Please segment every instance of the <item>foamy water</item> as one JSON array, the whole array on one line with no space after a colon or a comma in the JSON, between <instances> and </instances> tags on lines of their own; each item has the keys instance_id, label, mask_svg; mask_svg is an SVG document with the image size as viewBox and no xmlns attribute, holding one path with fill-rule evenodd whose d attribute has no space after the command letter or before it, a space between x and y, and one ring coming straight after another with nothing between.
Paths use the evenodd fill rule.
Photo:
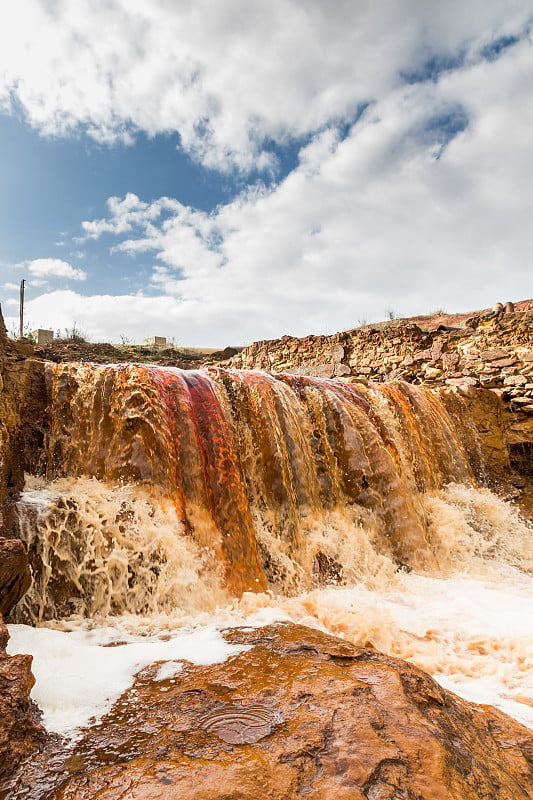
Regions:
<instances>
[{"instance_id":1,"label":"foamy water","mask_svg":"<svg viewBox=\"0 0 533 800\"><path fill-rule=\"evenodd\" d=\"M315 627L361 645L372 645L383 651L408 660L428 671L444 686L470 701L495 705L533 729L533 578L508 567L490 579L468 576L445 579L402 573L381 590L364 586L318 590L291 598L248 594L231 606L179 622L170 615L146 618L123 616L100 628L81 622L69 622L70 631L11 624L8 653L29 652L34 656L33 670L37 681L31 696L44 712L44 723L49 730L72 736L76 729L102 716L133 682L135 673L148 664L162 661L159 678L178 676L183 660L203 665L221 661L244 648L226 644L221 634L222 629L240 625L256 627L276 621L289 620Z\"/></svg>"},{"instance_id":2,"label":"foamy water","mask_svg":"<svg viewBox=\"0 0 533 800\"><path fill-rule=\"evenodd\" d=\"M49 489L29 486L21 501L21 509L30 509L23 526L31 546L32 522L41 520L44 573L33 607L44 608L47 601L46 581L54 577L58 555L72 566L67 577L76 584L87 579L87 602L99 610L95 618L52 619L45 628L11 624L8 653L32 653L36 684L31 695L43 711L46 728L72 737L80 727L100 718L133 682L136 672L151 663L162 662L157 675L177 681L184 660L201 665L219 662L243 649L226 644L221 632L226 628L242 625L255 627L283 620L300 623L410 661L433 675L443 686L472 701L495 705L533 729L533 540L531 528L519 517L516 509L487 490L453 484L432 495L420 496L426 514L428 542L437 562L430 573L396 572L394 563L374 549L372 530L332 519L305 524L306 546L334 554L344 566L341 585L287 595L246 593L231 604L206 566L206 555L187 538L176 536L170 509L155 507L143 494L128 487L106 488L97 481L57 482ZM67 524L59 528L54 515L74 516L76 523L71 540ZM285 557L274 539L269 550L271 557ZM121 531L126 508L128 515L128 530ZM115 607L124 613L112 617L113 597ZM95 568L103 590L92 577ZM73 548L83 534L83 547Z\"/></svg>"},{"instance_id":3,"label":"foamy water","mask_svg":"<svg viewBox=\"0 0 533 800\"><path fill-rule=\"evenodd\" d=\"M158 661L164 662L158 674L159 681L179 674L183 660L198 664L207 665L222 662L229 656L247 650L246 646L231 645L225 641L215 625L200 627L193 631L184 630L168 638L155 635L147 637L130 633L118 623L116 627L82 628L69 632L18 625L8 626L11 637L8 647L8 653L31 653L34 659L32 669L36 682L31 696L43 712L43 723L48 730L67 735L75 733L76 729L100 718L133 682L134 676L141 668Z\"/></svg>"}]
</instances>

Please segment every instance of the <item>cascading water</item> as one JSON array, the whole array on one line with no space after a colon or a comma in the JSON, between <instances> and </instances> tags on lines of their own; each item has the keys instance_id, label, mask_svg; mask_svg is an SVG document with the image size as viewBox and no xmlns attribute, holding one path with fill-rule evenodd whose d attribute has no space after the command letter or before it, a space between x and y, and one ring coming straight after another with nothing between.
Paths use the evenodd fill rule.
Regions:
<instances>
[{"instance_id":1,"label":"cascading water","mask_svg":"<svg viewBox=\"0 0 533 800\"><path fill-rule=\"evenodd\" d=\"M18 503L20 535L27 542L35 583L16 611L16 621L80 629L82 617L116 627L119 641L139 631L174 629L180 625L257 624L281 617L324 628L358 643L370 643L442 675L448 673L479 680L490 674L506 684L499 697L533 697L533 664L520 627L513 627L513 603L533 603L531 530L510 506L488 490L483 444L466 401L460 395L401 383L366 387L342 381L217 369L197 373L143 365L109 366L64 364L46 366L48 405L43 423L44 446ZM473 618L475 631L469 641L463 621ZM474 618L473 603L488 611ZM11 647L16 647L18 627L13 626Z\"/></svg>"},{"instance_id":2,"label":"cascading water","mask_svg":"<svg viewBox=\"0 0 533 800\"><path fill-rule=\"evenodd\" d=\"M403 564L413 568L436 568L436 552L428 538L428 519L422 498L452 481L472 486L481 458L476 441L465 447L465 424L452 419L444 403L428 390L403 384L367 389L351 384L285 375L215 370L208 374L141 366L68 365L46 366L49 401L47 442L41 458L41 476L33 477L19 503L21 534L28 544L37 580L18 613L35 621L79 612L83 615L213 607L213 599L271 588L285 595L329 583L344 584Z\"/></svg>"}]
</instances>

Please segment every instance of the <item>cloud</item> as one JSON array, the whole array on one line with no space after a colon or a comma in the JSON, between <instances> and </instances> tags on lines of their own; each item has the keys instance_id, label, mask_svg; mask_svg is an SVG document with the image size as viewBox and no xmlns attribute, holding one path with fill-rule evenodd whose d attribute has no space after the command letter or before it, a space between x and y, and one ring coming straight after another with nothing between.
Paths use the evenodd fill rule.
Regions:
<instances>
[{"instance_id":1,"label":"cloud","mask_svg":"<svg viewBox=\"0 0 533 800\"><path fill-rule=\"evenodd\" d=\"M71 329L74 322L80 331L94 341L120 341L122 335L139 342L149 335L161 335L175 338L179 344L186 345L222 346L240 341L240 322L246 316L243 312L235 314L232 309L225 309L220 306L212 308L212 325L206 326L203 314L198 314L198 307L193 304L179 304L174 297L160 295L151 297L140 294L83 296L71 290L63 290L45 293L26 303L24 315L31 328L43 327L56 330ZM17 325L17 318L5 316L8 329Z\"/></svg>"},{"instance_id":2,"label":"cloud","mask_svg":"<svg viewBox=\"0 0 533 800\"><path fill-rule=\"evenodd\" d=\"M58 277L78 281L84 281L87 277L87 273L80 269L75 268L64 260L52 258L42 258L26 262L27 271L36 278L30 284L34 286L42 285L48 277Z\"/></svg>"},{"instance_id":3,"label":"cloud","mask_svg":"<svg viewBox=\"0 0 533 800\"><path fill-rule=\"evenodd\" d=\"M332 127L317 134L300 153L300 164L278 185L253 187L209 214L164 197L149 203L132 194L108 201L109 216L82 225L96 237L111 234L113 251L144 253L155 260L150 282L154 297L137 299L149 316L158 302L165 311L163 318L179 340L224 343L353 327L358 319L381 320L388 306L409 315L441 307L464 311L492 305L496 300L529 297L531 240L529 220L533 210L530 190L533 162L528 132L533 129L533 108L529 88L533 80L532 44L525 40L493 60L473 63L468 68L441 74L440 79L399 86L368 108L348 134Z\"/></svg>"},{"instance_id":4,"label":"cloud","mask_svg":"<svg viewBox=\"0 0 533 800\"><path fill-rule=\"evenodd\" d=\"M46 135L63 136L81 128L100 142L130 141L140 129L150 135L178 132L182 148L205 165L219 169L264 170L275 168L276 156L272 143L282 144L320 132L334 121L350 122L361 106L398 87L409 74L412 81L436 80L441 73L480 60L496 60L517 45L531 21L531 4L526 0L449 0L445 4L434 0L383 0L379 3L356 3L351 0L258 0L252 4L246 0L198 0L193 4L157 0L133 4L128 0L110 0L104 3L76 3L17 0L3 20L0 39L0 107L23 110L29 123Z\"/></svg>"},{"instance_id":5,"label":"cloud","mask_svg":"<svg viewBox=\"0 0 533 800\"><path fill-rule=\"evenodd\" d=\"M29 300L27 310L34 327L70 327L75 319L94 338L118 339L121 334L139 340L150 334L173 336L182 344L222 345L281 335L338 330L383 317L387 306L408 315L442 307L464 311L530 295L530 273L533 160L529 134L533 130L531 4L521 0L384 1L380 3L223 0L216 4L201 0L192 5L159 0L146 4L114 0L99 4L47 3L42 0L19 0L0 32L0 98L6 108L22 108L29 122L45 135L69 135L82 129L102 143L129 138L141 130L151 135L178 131L182 148L209 168L248 170L253 181L263 168L262 179L211 211L192 208L171 197L109 197L105 216L81 222L81 237L88 249L109 246L109 260L130 252L148 275L139 294L84 296L80 291L47 292ZM288 144L295 157L274 179L276 164ZM56 264L85 277L84 272L59 259L40 259L29 264ZM39 281L60 273L44 268L30 273Z\"/></svg>"},{"instance_id":6,"label":"cloud","mask_svg":"<svg viewBox=\"0 0 533 800\"><path fill-rule=\"evenodd\" d=\"M4 284L3 285L3 289L7 291L18 291L19 289L19 284L11 283L12 282L8 282Z\"/></svg>"}]
</instances>

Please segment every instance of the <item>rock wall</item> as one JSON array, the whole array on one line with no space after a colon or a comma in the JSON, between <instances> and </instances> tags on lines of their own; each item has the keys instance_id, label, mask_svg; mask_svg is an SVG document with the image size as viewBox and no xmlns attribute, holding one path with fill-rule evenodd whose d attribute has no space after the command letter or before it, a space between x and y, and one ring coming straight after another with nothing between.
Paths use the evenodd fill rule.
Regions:
<instances>
[{"instance_id":1,"label":"rock wall","mask_svg":"<svg viewBox=\"0 0 533 800\"><path fill-rule=\"evenodd\" d=\"M356 380L361 383L400 380L435 387L440 386L457 387L461 390L470 387L488 388L501 397L508 414L508 444L533 440L533 310L521 312L500 314L487 314L471 318L464 328L426 332L410 322L381 328L364 327L328 336L310 336L300 339L288 336L278 340L255 342L228 361L225 366L240 369L253 369Z\"/></svg>"},{"instance_id":2,"label":"rock wall","mask_svg":"<svg viewBox=\"0 0 533 800\"><path fill-rule=\"evenodd\" d=\"M45 744L47 736L45 730L39 723L39 711L30 698L30 693L35 681L31 671L32 657L28 655L17 655L11 656L6 653L6 646L9 638L7 629L0 615L0 797L5 797L4 791L10 789L7 781L22 760L28 757Z\"/></svg>"},{"instance_id":3,"label":"rock wall","mask_svg":"<svg viewBox=\"0 0 533 800\"><path fill-rule=\"evenodd\" d=\"M40 449L38 445L42 438L39 428L43 417L45 395L44 390L44 365L32 359L33 348L25 342L14 342L6 337L3 327L3 320L0 315L0 536L9 536L11 531L10 512L10 500L23 486L25 468Z\"/></svg>"}]
</instances>

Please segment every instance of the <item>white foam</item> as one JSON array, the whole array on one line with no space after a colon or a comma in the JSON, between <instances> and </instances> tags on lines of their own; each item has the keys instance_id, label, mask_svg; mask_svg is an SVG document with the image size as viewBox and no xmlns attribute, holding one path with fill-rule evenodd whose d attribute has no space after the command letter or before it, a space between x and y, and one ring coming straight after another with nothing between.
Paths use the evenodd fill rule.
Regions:
<instances>
[{"instance_id":1,"label":"white foam","mask_svg":"<svg viewBox=\"0 0 533 800\"><path fill-rule=\"evenodd\" d=\"M515 701L507 695L507 690L504 684L493 676L472 680L462 680L457 676L447 676L436 674L435 678L444 688L473 703L485 705L494 706L523 724L533 729L533 708L526 703ZM529 685L529 691L533 697L533 686Z\"/></svg>"},{"instance_id":2,"label":"white foam","mask_svg":"<svg viewBox=\"0 0 533 800\"><path fill-rule=\"evenodd\" d=\"M164 662L159 669L155 677L155 680L160 681L164 681L175 678L183 669L183 664L179 662L173 661Z\"/></svg>"},{"instance_id":3,"label":"white foam","mask_svg":"<svg viewBox=\"0 0 533 800\"><path fill-rule=\"evenodd\" d=\"M228 644L214 626L208 626L191 631L179 631L171 635L165 630L165 641L159 636L145 637L128 634L113 628L80 629L69 632L18 625L9 625L8 653L32 653L33 660L32 670L36 680L31 696L44 713L43 722L47 730L70 736L76 729L89 723L92 718L99 719L133 682L135 673L144 667L158 661L171 661L173 674L177 674L176 661L186 660L195 664L206 665L222 662L231 656L249 648ZM106 646L118 639L119 645Z\"/></svg>"},{"instance_id":4,"label":"white foam","mask_svg":"<svg viewBox=\"0 0 533 800\"><path fill-rule=\"evenodd\" d=\"M361 645L370 645L416 664L433 675L443 686L474 702L494 705L533 729L533 578L508 567L490 580L468 576L441 579L413 574L400 574L388 586L321 589L291 598L248 594L232 605L188 620L189 628L176 629L181 622L171 616L114 618L112 625L88 628L86 623L69 622L71 632L11 625L8 652L30 652L34 657L35 687L31 695L43 711L47 729L70 735L93 717L100 718L125 689L132 685L134 673L148 664L163 660L155 679L162 681L178 676L183 659L198 664L213 664L247 648L227 644L219 630L236 625L255 628L282 620L292 621L321 629Z\"/></svg>"},{"instance_id":5,"label":"white foam","mask_svg":"<svg viewBox=\"0 0 533 800\"><path fill-rule=\"evenodd\" d=\"M52 491L42 488L44 489L28 489L22 492L21 492L18 503L22 505L34 506L40 509L50 506L58 500L58 495Z\"/></svg>"}]
</instances>

